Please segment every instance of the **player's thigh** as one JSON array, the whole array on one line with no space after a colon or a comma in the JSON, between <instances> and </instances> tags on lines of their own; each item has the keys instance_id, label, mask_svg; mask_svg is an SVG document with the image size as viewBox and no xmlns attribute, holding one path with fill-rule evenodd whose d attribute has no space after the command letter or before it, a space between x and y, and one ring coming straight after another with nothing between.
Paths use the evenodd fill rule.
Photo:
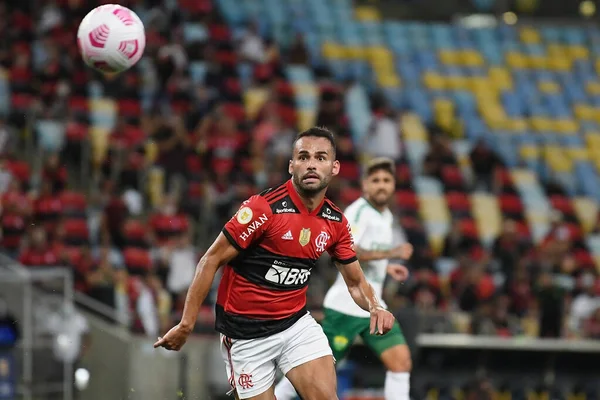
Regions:
<instances>
[{"instance_id":1,"label":"player's thigh","mask_svg":"<svg viewBox=\"0 0 600 400\"><path fill-rule=\"evenodd\" d=\"M371 335L368 330L363 331L361 335L366 345L370 347L379 357L388 370L394 372L409 372L412 367L410 351L397 320L390 331L383 335Z\"/></svg>"},{"instance_id":2,"label":"player's thigh","mask_svg":"<svg viewBox=\"0 0 600 400\"><path fill-rule=\"evenodd\" d=\"M321 326L308 313L292 327L284 332L283 350L278 361L279 367L291 382L303 400L325 400L336 399L336 378L333 355L327 339Z\"/></svg>"},{"instance_id":3,"label":"player's thigh","mask_svg":"<svg viewBox=\"0 0 600 400\"><path fill-rule=\"evenodd\" d=\"M254 396L244 399L247 400L276 400L274 392L274 387L272 387L266 392L264 392L256 396ZM234 394L234 398L237 400L241 400L241 399L235 390Z\"/></svg>"},{"instance_id":4,"label":"player's thigh","mask_svg":"<svg viewBox=\"0 0 600 400\"><path fill-rule=\"evenodd\" d=\"M287 372L286 376L290 381L299 395L304 400L337 400L337 380L335 370L333 355L328 355L308 361L293 368Z\"/></svg>"},{"instance_id":5,"label":"player's thigh","mask_svg":"<svg viewBox=\"0 0 600 400\"><path fill-rule=\"evenodd\" d=\"M351 316L329 309L324 309L324 318L321 324L333 353L335 360L339 361L347 355L357 335L359 335L364 328L364 318L359 318ZM368 324L369 319L366 319Z\"/></svg>"},{"instance_id":6,"label":"player's thigh","mask_svg":"<svg viewBox=\"0 0 600 400\"><path fill-rule=\"evenodd\" d=\"M275 337L247 340L231 339L221 335L221 352L225 363L228 379L233 391L240 400L251 399L274 399L273 388L275 380L276 367L275 360L281 351L281 339Z\"/></svg>"}]
</instances>

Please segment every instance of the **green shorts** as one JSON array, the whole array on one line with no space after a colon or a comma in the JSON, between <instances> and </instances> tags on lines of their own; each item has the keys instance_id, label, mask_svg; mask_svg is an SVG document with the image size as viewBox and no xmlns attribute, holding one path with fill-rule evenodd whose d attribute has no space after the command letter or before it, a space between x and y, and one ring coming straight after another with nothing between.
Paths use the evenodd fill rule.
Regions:
<instances>
[{"instance_id":1,"label":"green shorts","mask_svg":"<svg viewBox=\"0 0 600 400\"><path fill-rule=\"evenodd\" d=\"M386 350L394 346L407 344L397 321L394 324L392 329L384 335L370 335L370 318L357 317L344 314L340 312L325 308L324 311L324 318L321 324L324 331L327 337L335 359L339 361L346 356L357 335L360 335L363 341L379 356Z\"/></svg>"}]
</instances>

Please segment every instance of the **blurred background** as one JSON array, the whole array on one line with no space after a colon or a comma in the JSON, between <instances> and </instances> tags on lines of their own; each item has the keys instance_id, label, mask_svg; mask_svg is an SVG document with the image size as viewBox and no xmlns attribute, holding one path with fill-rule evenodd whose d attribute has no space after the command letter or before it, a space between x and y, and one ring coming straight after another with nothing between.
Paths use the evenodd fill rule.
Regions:
<instances>
[{"instance_id":1,"label":"blurred background","mask_svg":"<svg viewBox=\"0 0 600 400\"><path fill-rule=\"evenodd\" d=\"M146 54L137 66L115 78L104 78L83 65L74 40L79 22L100 0L0 1L0 399L222 399L229 388L214 329L214 292L203 305L193 337L179 354L151 348L155 339L178 321L196 263L226 221L248 195L286 180L291 143L297 132L317 124L336 131L342 168L327 195L343 208L360 196L360 166L372 156L389 156L397 162L397 190L392 209L415 249L408 283L386 285L385 298L402 325L413 353L412 400L591 400L600 398L600 217L600 37L595 0L136 0L118 2L135 10L146 24ZM358 342L339 370L341 400L382 400L384 367ZM308 304L318 317L325 292L335 277L335 269L325 257L311 280Z\"/></svg>"}]
</instances>

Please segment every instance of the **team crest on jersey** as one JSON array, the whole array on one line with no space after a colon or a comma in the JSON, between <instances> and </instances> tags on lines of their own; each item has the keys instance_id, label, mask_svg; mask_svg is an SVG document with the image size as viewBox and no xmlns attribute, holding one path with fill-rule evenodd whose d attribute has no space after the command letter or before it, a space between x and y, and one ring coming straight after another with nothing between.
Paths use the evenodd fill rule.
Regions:
<instances>
[{"instance_id":1,"label":"team crest on jersey","mask_svg":"<svg viewBox=\"0 0 600 400\"><path fill-rule=\"evenodd\" d=\"M302 246L304 246L309 243L311 236L311 232L310 228L303 228L300 233L299 242Z\"/></svg>"},{"instance_id":2,"label":"team crest on jersey","mask_svg":"<svg viewBox=\"0 0 600 400\"><path fill-rule=\"evenodd\" d=\"M327 243L330 238L329 234L327 232L321 231L321 232L317 237L315 240L315 244L318 252L324 252L327 246Z\"/></svg>"},{"instance_id":3,"label":"team crest on jersey","mask_svg":"<svg viewBox=\"0 0 600 400\"><path fill-rule=\"evenodd\" d=\"M237 220L239 223L244 225L249 223L252 219L253 217L253 213L250 207L243 207L238 211L237 216Z\"/></svg>"}]
</instances>

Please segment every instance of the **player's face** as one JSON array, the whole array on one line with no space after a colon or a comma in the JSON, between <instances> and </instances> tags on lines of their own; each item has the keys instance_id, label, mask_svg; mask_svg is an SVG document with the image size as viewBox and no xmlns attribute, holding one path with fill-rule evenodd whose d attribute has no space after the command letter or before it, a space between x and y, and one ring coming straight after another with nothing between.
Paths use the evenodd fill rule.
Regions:
<instances>
[{"instance_id":1,"label":"player's face","mask_svg":"<svg viewBox=\"0 0 600 400\"><path fill-rule=\"evenodd\" d=\"M377 170L363 180L363 190L368 200L376 206L381 207L387 205L395 190L395 181L393 176L388 171L382 170Z\"/></svg>"},{"instance_id":2,"label":"player's face","mask_svg":"<svg viewBox=\"0 0 600 400\"><path fill-rule=\"evenodd\" d=\"M293 157L289 164L289 172L296 187L307 196L314 195L326 189L333 176L337 175L339 171L339 162L334 159L333 148L331 144L327 139L319 137L303 137L296 142L293 151Z\"/></svg>"}]
</instances>

